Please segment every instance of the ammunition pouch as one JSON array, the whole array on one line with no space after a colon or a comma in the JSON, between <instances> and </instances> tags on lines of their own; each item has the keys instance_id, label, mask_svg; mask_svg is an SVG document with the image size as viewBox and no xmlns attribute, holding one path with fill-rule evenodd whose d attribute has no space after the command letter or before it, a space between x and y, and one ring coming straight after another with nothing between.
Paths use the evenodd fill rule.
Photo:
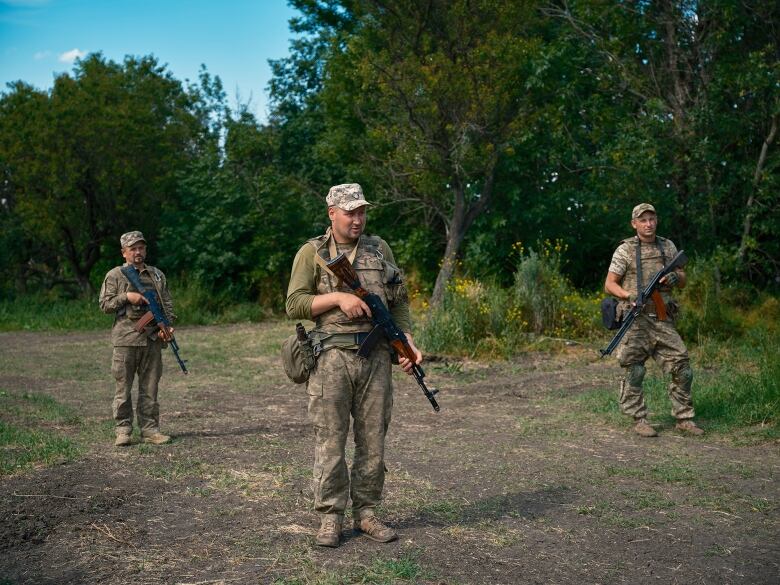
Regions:
<instances>
[{"instance_id":1,"label":"ammunition pouch","mask_svg":"<svg viewBox=\"0 0 780 585\"><path fill-rule=\"evenodd\" d=\"M314 368L316 364L316 358L314 348L311 337L300 324L298 324L296 333L290 336L284 340L281 350L281 357L285 373L291 381L298 384L307 382L311 372Z\"/></svg>"}]
</instances>

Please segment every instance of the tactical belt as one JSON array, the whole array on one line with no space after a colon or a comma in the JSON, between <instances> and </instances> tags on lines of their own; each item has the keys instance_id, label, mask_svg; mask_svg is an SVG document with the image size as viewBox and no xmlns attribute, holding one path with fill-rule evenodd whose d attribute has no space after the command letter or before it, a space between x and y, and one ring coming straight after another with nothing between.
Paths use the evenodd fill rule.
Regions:
<instances>
[{"instance_id":1,"label":"tactical belt","mask_svg":"<svg viewBox=\"0 0 780 585\"><path fill-rule=\"evenodd\" d=\"M371 332L354 332L356 333L314 334L315 346L319 346L324 349L335 347L360 346L368 337Z\"/></svg>"},{"instance_id":2,"label":"tactical belt","mask_svg":"<svg viewBox=\"0 0 780 585\"><path fill-rule=\"evenodd\" d=\"M383 336L382 330L376 327L370 332L340 333L328 334L316 331L311 331L312 346L316 357L324 351L335 347L355 351L359 357L368 358L374 348Z\"/></svg>"}]
</instances>

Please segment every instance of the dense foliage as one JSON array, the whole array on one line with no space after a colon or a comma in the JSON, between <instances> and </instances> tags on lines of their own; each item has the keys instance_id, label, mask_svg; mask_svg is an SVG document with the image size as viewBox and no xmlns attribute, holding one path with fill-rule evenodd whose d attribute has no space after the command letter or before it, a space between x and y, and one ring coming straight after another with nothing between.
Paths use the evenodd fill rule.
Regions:
<instances>
[{"instance_id":1,"label":"dense foliage","mask_svg":"<svg viewBox=\"0 0 780 585\"><path fill-rule=\"evenodd\" d=\"M127 58L119 65L96 53L78 62L72 73L58 76L51 91L40 91L21 81L8 86L0 98L0 286L2 296L51 291L61 296L93 295L107 269L120 261L117 236L129 229L143 229L152 244L152 261L193 289L203 290L206 305L255 300L270 308L280 308L293 255L305 239L323 232L326 217L322 198L331 184L359 181L373 202L368 224L391 243L415 290L439 306L463 279L490 283L505 291L504 307L524 323L534 314L535 292L520 274L537 268L531 255L518 264L517 247L550 240L566 250L559 267L562 299L575 288L599 289L615 243L629 235L628 212L639 201L652 201L660 211L660 232L708 267L708 291L717 296L731 283L775 289L780 281L780 189L777 129L780 111L779 4L754 0L669 0L626 2L590 0L290 0L301 15L290 23L295 36L289 57L273 63L271 116L263 125L245 110L229 111L219 80L203 72L199 84L184 86L151 57Z\"/></svg>"}]
</instances>

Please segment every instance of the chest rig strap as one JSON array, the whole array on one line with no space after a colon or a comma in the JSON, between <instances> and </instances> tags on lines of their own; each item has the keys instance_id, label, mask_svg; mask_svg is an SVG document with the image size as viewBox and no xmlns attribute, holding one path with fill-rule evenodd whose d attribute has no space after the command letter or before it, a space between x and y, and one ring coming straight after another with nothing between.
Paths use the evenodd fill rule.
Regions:
<instances>
[{"instance_id":1,"label":"chest rig strap","mask_svg":"<svg viewBox=\"0 0 780 585\"><path fill-rule=\"evenodd\" d=\"M641 241L637 235L636 241L637 289L637 304L640 305L644 304L645 300L643 297L643 278L641 256ZM651 295L651 299L655 307L655 314L650 316L655 316L661 321L667 321L667 315L666 306L657 288ZM660 252L662 263L662 268L666 268L666 257L663 249L662 238L656 237L655 242Z\"/></svg>"}]
</instances>

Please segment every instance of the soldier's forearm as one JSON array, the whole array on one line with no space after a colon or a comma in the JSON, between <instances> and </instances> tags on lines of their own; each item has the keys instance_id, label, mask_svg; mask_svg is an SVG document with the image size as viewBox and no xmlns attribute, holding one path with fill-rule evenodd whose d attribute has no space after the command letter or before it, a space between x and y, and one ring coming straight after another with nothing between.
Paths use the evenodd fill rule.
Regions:
<instances>
[{"instance_id":1,"label":"soldier's forearm","mask_svg":"<svg viewBox=\"0 0 780 585\"><path fill-rule=\"evenodd\" d=\"M101 298L100 307L103 312L108 314L115 313L128 303L127 294L125 293L119 293L113 296Z\"/></svg>"}]
</instances>

